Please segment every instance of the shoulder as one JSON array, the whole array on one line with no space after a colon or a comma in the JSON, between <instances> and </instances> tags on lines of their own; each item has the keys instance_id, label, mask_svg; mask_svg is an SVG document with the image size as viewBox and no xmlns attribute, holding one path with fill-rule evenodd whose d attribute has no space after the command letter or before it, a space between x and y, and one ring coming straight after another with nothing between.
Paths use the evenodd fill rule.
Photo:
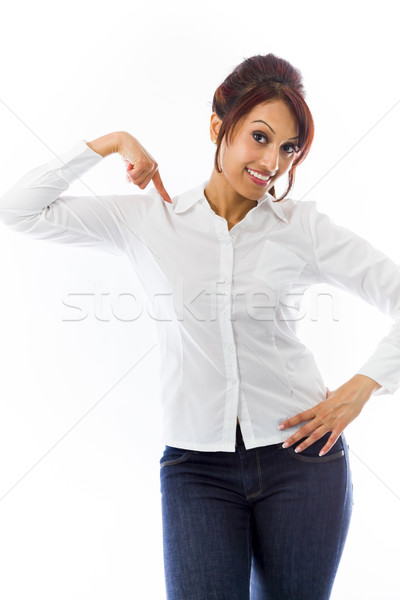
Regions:
<instances>
[{"instance_id":1,"label":"shoulder","mask_svg":"<svg viewBox=\"0 0 400 600\"><path fill-rule=\"evenodd\" d=\"M288 197L280 202L286 215L296 215L296 217L302 216L303 217L309 215L313 211L317 210L317 205L316 201L308 200L302 200L294 198Z\"/></svg>"},{"instance_id":2,"label":"shoulder","mask_svg":"<svg viewBox=\"0 0 400 600\"><path fill-rule=\"evenodd\" d=\"M287 197L279 202L280 207L289 224L296 228L300 227L301 229L308 230L312 221L316 218L319 213L316 201L310 201L302 200L290 197Z\"/></svg>"},{"instance_id":3,"label":"shoulder","mask_svg":"<svg viewBox=\"0 0 400 600\"><path fill-rule=\"evenodd\" d=\"M318 226L320 227L335 226L336 224L328 214L320 210L317 201L313 200L302 200L290 198L285 198L282 202L282 208L289 222L296 226L309 231L314 229Z\"/></svg>"},{"instance_id":4,"label":"shoulder","mask_svg":"<svg viewBox=\"0 0 400 600\"><path fill-rule=\"evenodd\" d=\"M174 205L174 198L171 198L173 202L172 204L165 201L156 189L155 187L144 193L135 193L123 195L116 194L112 196L112 201L114 208L119 214L122 217L127 220L134 219L142 220L158 213L164 213L172 209Z\"/></svg>"}]
</instances>

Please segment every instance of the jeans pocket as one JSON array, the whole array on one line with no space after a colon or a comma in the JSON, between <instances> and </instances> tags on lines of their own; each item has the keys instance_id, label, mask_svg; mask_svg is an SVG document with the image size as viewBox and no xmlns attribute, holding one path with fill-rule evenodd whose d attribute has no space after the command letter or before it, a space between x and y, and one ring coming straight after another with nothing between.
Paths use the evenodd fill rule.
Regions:
<instances>
[{"instance_id":1,"label":"jeans pocket","mask_svg":"<svg viewBox=\"0 0 400 600\"><path fill-rule=\"evenodd\" d=\"M181 448L166 445L162 456L160 460L160 469L166 466L179 464L188 460L194 451Z\"/></svg>"},{"instance_id":2,"label":"jeans pocket","mask_svg":"<svg viewBox=\"0 0 400 600\"><path fill-rule=\"evenodd\" d=\"M332 432L327 432L326 434L299 453L295 453L295 448L309 438L307 436L299 440L287 448L289 455L298 460L308 462L325 462L338 459L345 456L344 442L341 433L335 443L327 453L320 457L319 454L320 450L325 446Z\"/></svg>"}]
</instances>

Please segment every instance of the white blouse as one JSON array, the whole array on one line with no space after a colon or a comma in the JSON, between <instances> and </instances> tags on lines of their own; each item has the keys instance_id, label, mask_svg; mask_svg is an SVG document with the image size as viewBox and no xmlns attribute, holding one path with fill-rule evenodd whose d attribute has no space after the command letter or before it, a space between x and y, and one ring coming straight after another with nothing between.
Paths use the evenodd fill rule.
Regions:
<instances>
[{"instance_id":1,"label":"white blouse","mask_svg":"<svg viewBox=\"0 0 400 600\"><path fill-rule=\"evenodd\" d=\"M140 194L76 197L63 194L72 182L103 159L82 139L56 159L31 170L0 198L0 220L14 230L38 239L89 247L127 256L147 295L158 334L161 360L160 378L163 444L200 451L235 451L236 420L238 416L246 449L282 442L305 423L281 431L277 429L279 423L317 404L326 397L326 387L312 353L296 335L303 293L313 284L328 283L357 295L394 319L390 332L380 341L372 355L356 373L368 375L382 386L375 394L394 393L400 386L400 267L364 239L344 227L334 224L328 216L318 211L315 201L298 201L288 198L278 202L267 192L241 221L228 231L227 221L212 210L204 194L207 181L165 202L155 188Z\"/></svg>"}]
</instances>

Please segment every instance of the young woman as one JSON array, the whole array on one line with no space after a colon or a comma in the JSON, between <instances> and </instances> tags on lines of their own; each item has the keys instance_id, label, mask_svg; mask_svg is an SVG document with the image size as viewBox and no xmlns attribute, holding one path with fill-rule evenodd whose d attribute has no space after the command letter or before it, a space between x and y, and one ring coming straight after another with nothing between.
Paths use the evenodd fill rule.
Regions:
<instances>
[{"instance_id":1,"label":"young woman","mask_svg":"<svg viewBox=\"0 0 400 600\"><path fill-rule=\"evenodd\" d=\"M400 387L400 269L392 260L353 232L336 224L312 202L289 199L297 166L307 157L315 133L299 71L282 58L271 54L253 56L239 64L214 93L209 138L217 145L214 168L209 179L171 199L163 185L155 159L128 132L114 132L87 143L82 139L58 158L28 172L17 184L0 198L0 218L13 229L41 240L90 246L128 256L150 300L159 335L162 366L160 373L164 450L160 463L166 592L168 600L325 600L329 599L349 528L353 502L348 446L342 431L357 417L372 394L394 393ZM361 297L395 319L391 330L354 376L332 392L326 388L311 351L302 344L296 334L302 295L311 285L324 281ZM76 197L63 195L72 181L115 151L126 160L128 178L143 191L152 180L155 187L145 194ZM274 184L287 174L289 187L281 198L276 198Z\"/></svg>"}]
</instances>

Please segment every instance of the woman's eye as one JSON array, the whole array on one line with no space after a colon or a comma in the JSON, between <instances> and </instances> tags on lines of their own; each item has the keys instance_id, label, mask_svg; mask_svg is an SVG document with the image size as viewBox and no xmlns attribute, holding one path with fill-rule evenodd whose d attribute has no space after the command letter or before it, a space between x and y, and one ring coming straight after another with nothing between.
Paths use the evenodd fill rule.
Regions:
<instances>
[{"instance_id":1,"label":"woman's eye","mask_svg":"<svg viewBox=\"0 0 400 600\"><path fill-rule=\"evenodd\" d=\"M286 144L282 147L291 150L285 150L286 154L290 155L294 153L299 151L299 148L293 144ZM259 132L255 132L254 134L253 132L253 138L256 139L256 136L263 138L267 141L267 137L263 134ZM257 139L256 142L260 143Z\"/></svg>"},{"instance_id":2,"label":"woman's eye","mask_svg":"<svg viewBox=\"0 0 400 600\"><path fill-rule=\"evenodd\" d=\"M267 139L266 136L260 133L257 132L253 134L253 138L255 136L263 137L261 138Z\"/></svg>"},{"instance_id":3,"label":"woman's eye","mask_svg":"<svg viewBox=\"0 0 400 600\"><path fill-rule=\"evenodd\" d=\"M283 146L291 149L291 152L287 152L288 154L292 154L296 151L295 146L291 144L286 144L288 145Z\"/></svg>"}]
</instances>

